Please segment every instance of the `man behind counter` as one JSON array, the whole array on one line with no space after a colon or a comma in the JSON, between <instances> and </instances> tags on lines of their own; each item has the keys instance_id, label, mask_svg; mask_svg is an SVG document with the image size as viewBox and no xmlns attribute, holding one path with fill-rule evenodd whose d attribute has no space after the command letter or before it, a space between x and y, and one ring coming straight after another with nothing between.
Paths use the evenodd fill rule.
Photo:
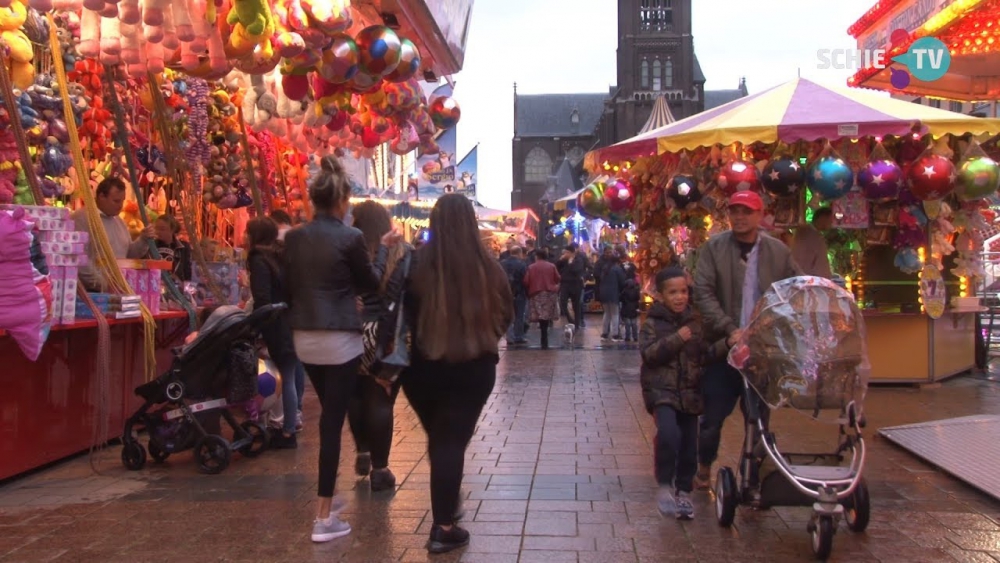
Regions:
<instances>
[{"instance_id":1,"label":"man behind counter","mask_svg":"<svg viewBox=\"0 0 1000 563\"><path fill-rule=\"evenodd\" d=\"M156 238L153 225L146 226L137 240L132 240L125 222L119 215L122 211L126 195L126 187L120 178L109 177L99 183L96 190L95 198L101 221L116 259L137 259L147 257L149 252L148 240ZM79 277L81 282L88 291L108 291L108 285L96 262L96 248L92 232L87 247L88 265L79 269ZM73 213L71 217L75 224L76 230L90 232L89 224L87 220L86 209L81 208Z\"/></svg>"}]
</instances>

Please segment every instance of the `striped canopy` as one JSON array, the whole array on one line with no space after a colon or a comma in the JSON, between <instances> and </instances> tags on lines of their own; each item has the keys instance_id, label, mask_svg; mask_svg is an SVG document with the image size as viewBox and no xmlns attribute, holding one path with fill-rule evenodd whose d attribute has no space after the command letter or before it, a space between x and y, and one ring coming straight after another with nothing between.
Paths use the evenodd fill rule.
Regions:
<instances>
[{"instance_id":1,"label":"striped canopy","mask_svg":"<svg viewBox=\"0 0 1000 563\"><path fill-rule=\"evenodd\" d=\"M867 91L821 85L806 79L799 78L792 81L683 119L589 154L588 163L614 161L659 153L674 152L719 144L725 146L735 143L812 141L817 140L910 134L919 122L921 134L1000 134L1000 119L979 118L887 97Z\"/></svg>"},{"instance_id":2,"label":"striped canopy","mask_svg":"<svg viewBox=\"0 0 1000 563\"><path fill-rule=\"evenodd\" d=\"M676 121L670 110L669 106L664 96L662 95L655 100L650 116L643 127L639 132L641 134L666 126Z\"/></svg>"}]
</instances>

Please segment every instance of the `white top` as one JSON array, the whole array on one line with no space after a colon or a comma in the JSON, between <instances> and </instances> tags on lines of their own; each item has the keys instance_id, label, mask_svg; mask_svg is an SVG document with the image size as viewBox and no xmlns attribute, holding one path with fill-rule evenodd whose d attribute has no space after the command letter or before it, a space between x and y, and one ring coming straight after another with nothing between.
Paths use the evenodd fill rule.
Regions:
<instances>
[{"instance_id":1,"label":"white top","mask_svg":"<svg viewBox=\"0 0 1000 563\"><path fill-rule=\"evenodd\" d=\"M305 364L320 365L340 365L345 364L362 355L364 350L362 336L360 332L316 330L293 330L294 347L299 360Z\"/></svg>"},{"instance_id":2,"label":"white top","mask_svg":"<svg viewBox=\"0 0 1000 563\"><path fill-rule=\"evenodd\" d=\"M797 230L793 244L792 252L794 261L801 269L805 275L816 276L828 279L833 278L828 256L828 250L825 238L813 225L806 225Z\"/></svg>"}]
</instances>

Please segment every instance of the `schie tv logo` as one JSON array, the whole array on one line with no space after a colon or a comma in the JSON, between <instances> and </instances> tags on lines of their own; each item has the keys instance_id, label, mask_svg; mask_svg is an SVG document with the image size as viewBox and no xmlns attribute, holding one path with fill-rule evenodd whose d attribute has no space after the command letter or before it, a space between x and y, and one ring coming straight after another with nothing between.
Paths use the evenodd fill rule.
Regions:
<instances>
[{"instance_id":1,"label":"schie tv logo","mask_svg":"<svg viewBox=\"0 0 1000 563\"><path fill-rule=\"evenodd\" d=\"M950 66L951 56L947 47L941 40L931 37L919 38L912 43L906 52L888 59L888 54L891 49L909 42L910 36L906 30L897 29L890 35L890 48L870 50L844 49L821 49L816 52L820 70L834 69L859 70L866 68L886 69L891 61L906 66L906 70L893 68L891 72L890 81L892 86L897 89L903 89L910 85L911 76L923 82L931 82L941 79L947 72Z\"/></svg>"}]
</instances>

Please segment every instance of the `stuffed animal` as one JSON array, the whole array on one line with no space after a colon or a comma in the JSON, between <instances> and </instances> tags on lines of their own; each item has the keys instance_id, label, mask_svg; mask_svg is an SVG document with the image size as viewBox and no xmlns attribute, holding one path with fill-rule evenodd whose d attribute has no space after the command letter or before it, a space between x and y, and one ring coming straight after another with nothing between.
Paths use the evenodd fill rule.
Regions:
<instances>
[{"instance_id":1,"label":"stuffed animal","mask_svg":"<svg viewBox=\"0 0 1000 563\"><path fill-rule=\"evenodd\" d=\"M14 0L9 7L0 8L0 39L7 47L6 63L14 88L26 89L34 83L35 71L32 61L33 57L33 50L30 39L21 29L27 19L27 5L20 0Z\"/></svg>"},{"instance_id":2,"label":"stuffed animal","mask_svg":"<svg viewBox=\"0 0 1000 563\"><path fill-rule=\"evenodd\" d=\"M266 0L234 0L227 17L227 23L235 27L237 23L242 25L247 34L258 38L265 37L269 38L274 31L273 15Z\"/></svg>"},{"instance_id":3,"label":"stuffed animal","mask_svg":"<svg viewBox=\"0 0 1000 563\"><path fill-rule=\"evenodd\" d=\"M325 34L330 35L347 31L353 23L349 0L301 0L300 4L314 26Z\"/></svg>"}]
</instances>

